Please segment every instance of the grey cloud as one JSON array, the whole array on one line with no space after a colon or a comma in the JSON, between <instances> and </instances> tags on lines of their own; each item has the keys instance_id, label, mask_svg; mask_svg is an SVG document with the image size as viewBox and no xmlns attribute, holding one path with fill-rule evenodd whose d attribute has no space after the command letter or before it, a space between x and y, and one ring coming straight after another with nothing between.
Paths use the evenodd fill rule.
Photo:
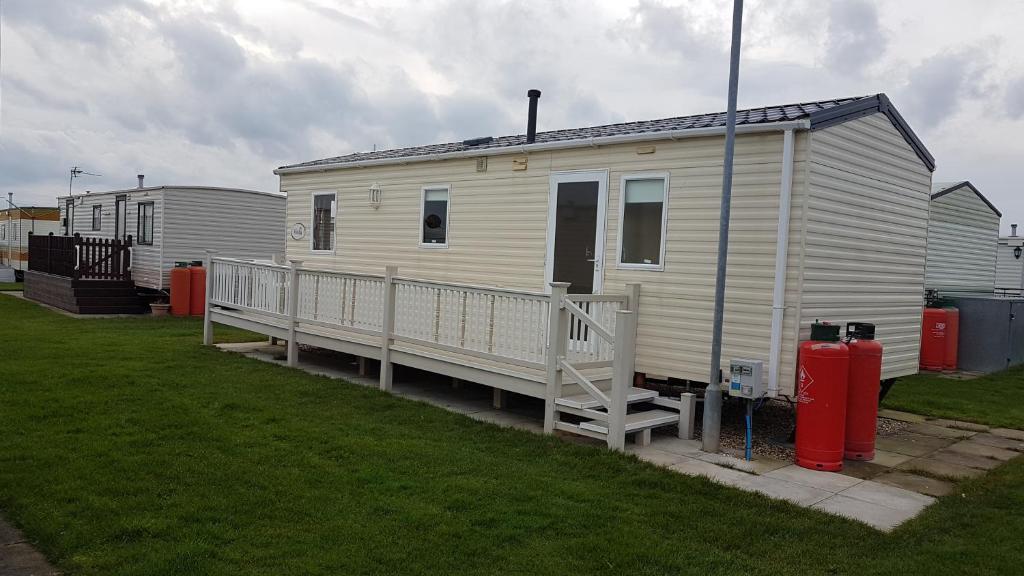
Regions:
<instances>
[{"instance_id":1,"label":"grey cloud","mask_svg":"<svg viewBox=\"0 0 1024 576\"><path fill-rule=\"evenodd\" d=\"M842 72L859 74L868 66L879 59L886 49L887 39L880 26L877 10L874 5L866 0L832 0L829 4L828 32L825 49L825 59L826 65Z\"/></svg>"},{"instance_id":2,"label":"grey cloud","mask_svg":"<svg viewBox=\"0 0 1024 576\"><path fill-rule=\"evenodd\" d=\"M702 30L696 17L687 5L669 6L653 0L641 0L633 10L630 18L620 24L617 30L611 30L612 37L624 40L650 50L670 54L683 61L696 62L710 56L716 56L724 53L724 44L716 33L721 31Z\"/></svg>"},{"instance_id":3,"label":"grey cloud","mask_svg":"<svg viewBox=\"0 0 1024 576\"><path fill-rule=\"evenodd\" d=\"M982 48L972 47L953 52L947 52L927 58L908 72L906 86L900 92L902 98L908 103L904 105L907 115L922 126L922 130L928 130L940 124L948 117L958 112L964 100L982 94L976 87L982 82L989 66L989 56Z\"/></svg>"},{"instance_id":4,"label":"grey cloud","mask_svg":"<svg viewBox=\"0 0 1024 576\"><path fill-rule=\"evenodd\" d=\"M1005 96L1005 105L1007 114L1014 119L1019 119L1024 117L1024 75L1012 81L1007 88Z\"/></svg>"}]
</instances>

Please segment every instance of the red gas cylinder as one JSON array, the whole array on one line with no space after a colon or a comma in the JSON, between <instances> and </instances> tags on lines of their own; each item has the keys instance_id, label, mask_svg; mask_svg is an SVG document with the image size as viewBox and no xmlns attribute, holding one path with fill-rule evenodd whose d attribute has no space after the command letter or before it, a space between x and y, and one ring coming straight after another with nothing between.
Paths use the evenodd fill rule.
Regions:
<instances>
[{"instance_id":1,"label":"red gas cylinder","mask_svg":"<svg viewBox=\"0 0 1024 576\"><path fill-rule=\"evenodd\" d=\"M814 323L811 329L811 340L800 344L796 395L797 403L796 426L796 464L809 469L836 471L842 469L849 366L849 350L839 337L839 326L826 323Z\"/></svg>"},{"instance_id":2,"label":"red gas cylinder","mask_svg":"<svg viewBox=\"0 0 1024 576\"><path fill-rule=\"evenodd\" d=\"M925 308L923 315L920 358L920 369L931 371L942 371L945 362L947 313L945 309L937 308Z\"/></svg>"},{"instance_id":3,"label":"red gas cylinder","mask_svg":"<svg viewBox=\"0 0 1024 576\"><path fill-rule=\"evenodd\" d=\"M851 460L873 460L875 453L875 444L883 349L882 344L874 339L875 325L867 323L849 323L847 327L847 344L849 352L849 367L844 454L845 458Z\"/></svg>"},{"instance_id":4,"label":"red gas cylinder","mask_svg":"<svg viewBox=\"0 0 1024 576\"><path fill-rule=\"evenodd\" d=\"M185 316L189 315L190 307L190 279L191 275L187 262L176 262L170 274L170 294L171 314L177 316Z\"/></svg>"},{"instance_id":5,"label":"red gas cylinder","mask_svg":"<svg viewBox=\"0 0 1024 576\"><path fill-rule=\"evenodd\" d=\"M206 271L202 261L192 261L189 269L190 273L190 314L194 316L201 316L205 314Z\"/></svg>"},{"instance_id":6,"label":"red gas cylinder","mask_svg":"<svg viewBox=\"0 0 1024 576\"><path fill-rule=\"evenodd\" d=\"M958 345L959 323L959 310L956 308L944 308L947 314L946 329L946 341L944 359L944 370L956 370L958 365Z\"/></svg>"}]
</instances>

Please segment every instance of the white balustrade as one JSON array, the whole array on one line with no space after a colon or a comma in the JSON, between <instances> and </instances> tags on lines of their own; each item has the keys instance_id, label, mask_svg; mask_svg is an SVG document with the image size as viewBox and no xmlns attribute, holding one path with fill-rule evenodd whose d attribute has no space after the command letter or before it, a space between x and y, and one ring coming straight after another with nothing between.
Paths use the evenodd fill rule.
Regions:
<instances>
[{"instance_id":1,"label":"white balustrade","mask_svg":"<svg viewBox=\"0 0 1024 576\"><path fill-rule=\"evenodd\" d=\"M613 360L614 353L612 344L589 328L575 313L569 311L569 330L566 355L568 361L578 366L585 366L589 364L608 363ZM615 333L616 312L626 307L627 297L618 295L590 295L570 294L565 298L574 304L611 334Z\"/></svg>"},{"instance_id":2,"label":"white balustrade","mask_svg":"<svg viewBox=\"0 0 1024 576\"><path fill-rule=\"evenodd\" d=\"M289 267L222 258L213 258L211 264L211 293L208 297L211 304L280 316L287 316L287 302L289 287L288 277Z\"/></svg>"},{"instance_id":3,"label":"white balustrade","mask_svg":"<svg viewBox=\"0 0 1024 576\"><path fill-rule=\"evenodd\" d=\"M360 275L314 270L301 269L298 272L299 299L297 316L299 321L339 327L356 331L379 334L383 315L384 295L384 278L380 276Z\"/></svg>"}]
</instances>

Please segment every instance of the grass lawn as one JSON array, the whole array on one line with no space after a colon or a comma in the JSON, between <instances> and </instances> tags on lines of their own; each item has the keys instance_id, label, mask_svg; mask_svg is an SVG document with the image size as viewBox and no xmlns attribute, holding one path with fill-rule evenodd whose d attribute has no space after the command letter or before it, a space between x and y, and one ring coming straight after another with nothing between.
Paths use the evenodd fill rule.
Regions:
<instances>
[{"instance_id":1,"label":"grass lawn","mask_svg":"<svg viewBox=\"0 0 1024 576\"><path fill-rule=\"evenodd\" d=\"M891 534L883 534L857 523L660 469L628 456L486 424L424 404L200 346L199 321L171 318L74 320L17 299L0 295L0 338L5 344L0 386L0 509L68 574L122 575L205 574L637 574L1009 574L1024 566L1024 459L1014 460L981 479L970 482ZM218 333L236 340L244 335L222 328Z\"/></svg>"},{"instance_id":2,"label":"grass lawn","mask_svg":"<svg viewBox=\"0 0 1024 576\"><path fill-rule=\"evenodd\" d=\"M945 378L932 374L919 374L911 377L899 379L884 400L884 407L937 417L971 421L996 426L1015 428L1024 428L1024 365L1012 369L964 381Z\"/></svg>"},{"instance_id":3,"label":"grass lawn","mask_svg":"<svg viewBox=\"0 0 1024 576\"><path fill-rule=\"evenodd\" d=\"M24 284L17 282L0 282L0 291L22 291Z\"/></svg>"}]
</instances>

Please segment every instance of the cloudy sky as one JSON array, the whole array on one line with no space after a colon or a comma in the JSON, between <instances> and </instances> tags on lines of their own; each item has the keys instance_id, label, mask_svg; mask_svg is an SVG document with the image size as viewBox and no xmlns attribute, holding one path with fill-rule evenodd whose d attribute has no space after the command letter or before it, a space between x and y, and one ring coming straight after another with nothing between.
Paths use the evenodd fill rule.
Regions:
<instances>
[{"instance_id":1,"label":"cloudy sky","mask_svg":"<svg viewBox=\"0 0 1024 576\"><path fill-rule=\"evenodd\" d=\"M190 183L278 190L275 166L362 150L523 132L527 88L542 88L540 130L724 110L731 2L727 0L609 2L452 0L409 4L388 1L274 0L203 1L115 0L2 0L0 95L0 192L15 192L18 204L50 204L68 189L68 170L73 164L104 176L76 179L76 192L134 186L136 173L145 173L149 184ZM1024 153L1024 65L1024 1L747 0L739 105L753 106L886 92L937 158L936 181L970 179L1002 210L1004 227L1024 219L1024 191L1017 176Z\"/></svg>"}]
</instances>

